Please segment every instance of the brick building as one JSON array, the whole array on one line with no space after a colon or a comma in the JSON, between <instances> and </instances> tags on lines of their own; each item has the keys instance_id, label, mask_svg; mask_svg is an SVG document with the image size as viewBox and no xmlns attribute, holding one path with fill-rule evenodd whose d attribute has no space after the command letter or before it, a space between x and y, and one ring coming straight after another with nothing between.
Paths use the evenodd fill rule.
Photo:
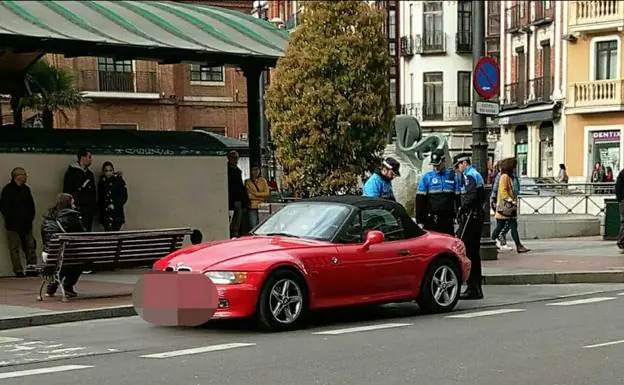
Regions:
<instances>
[{"instance_id":1,"label":"brick building","mask_svg":"<svg viewBox=\"0 0 624 385\"><path fill-rule=\"evenodd\" d=\"M502 151L505 156L516 156L519 163L518 170L519 176L538 177L552 177L558 174L558 164L563 162L565 144L564 139L565 119L561 119L563 102L566 89L563 73L565 58L564 42L561 38L566 20L565 11L568 2L552 1L514 1L501 1L499 7L488 3L488 10L493 16L487 18L489 24L486 29L490 36L488 45L495 54L497 48L491 42L498 26L500 38L501 92L501 111L499 118Z\"/></svg>"},{"instance_id":2,"label":"brick building","mask_svg":"<svg viewBox=\"0 0 624 385\"><path fill-rule=\"evenodd\" d=\"M55 114L55 127L65 128L121 129L144 130L182 130L203 129L243 140L247 139L247 103L246 80L241 71L232 67L212 66L208 63L160 64L154 61L131 60L97 57L64 57L60 55L46 55L45 59L53 65L66 69L75 77L77 87L90 101L75 110L68 110ZM251 13L253 1L189 1L185 2L220 6L246 13ZM4 124L12 122L11 109L6 102L3 106ZM32 124L32 114L25 113L25 124Z\"/></svg>"}]
</instances>

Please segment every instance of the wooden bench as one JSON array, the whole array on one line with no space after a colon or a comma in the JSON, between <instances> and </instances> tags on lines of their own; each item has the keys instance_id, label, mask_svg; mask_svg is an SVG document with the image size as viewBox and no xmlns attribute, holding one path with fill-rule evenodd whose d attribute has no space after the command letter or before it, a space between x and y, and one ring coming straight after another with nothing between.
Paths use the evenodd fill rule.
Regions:
<instances>
[{"instance_id":1,"label":"wooden bench","mask_svg":"<svg viewBox=\"0 0 624 385\"><path fill-rule=\"evenodd\" d=\"M185 237L193 232L190 228L176 228L169 229L105 232L75 233L57 233L49 244L49 250L46 261L37 267L38 272L43 280L39 291L38 302L43 300L43 289L46 284L57 283L62 293L62 301L68 301L60 276L61 268L66 267L75 267L82 270L99 271L126 268L150 267L158 260L181 248Z\"/></svg>"}]
</instances>

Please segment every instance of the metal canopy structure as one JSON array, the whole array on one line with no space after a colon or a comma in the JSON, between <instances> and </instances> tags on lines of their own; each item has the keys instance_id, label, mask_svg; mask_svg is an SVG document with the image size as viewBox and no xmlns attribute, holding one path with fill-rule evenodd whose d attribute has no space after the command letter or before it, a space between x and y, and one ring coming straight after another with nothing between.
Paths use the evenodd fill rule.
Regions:
<instances>
[{"instance_id":1,"label":"metal canopy structure","mask_svg":"<svg viewBox=\"0 0 624 385\"><path fill-rule=\"evenodd\" d=\"M242 69L247 79L249 147L250 161L255 164L261 163L261 84L261 75L264 69L275 66L277 61L284 53L289 36L287 31L279 29L269 22L243 13L219 7L170 1L113 1L91 0L72 1L50 0L2 0L0 4L0 64L2 91L19 82L24 71L45 53L63 54L67 57L105 56L123 60L156 60L162 64L172 64L184 62L199 62L211 65L232 65Z\"/></svg>"},{"instance_id":2,"label":"metal canopy structure","mask_svg":"<svg viewBox=\"0 0 624 385\"><path fill-rule=\"evenodd\" d=\"M164 63L193 62L206 62L217 65L256 65L273 66L279 57L283 55L288 38L288 32L277 28L267 21L239 12L217 7L168 1L100 1L96 0L76 1L37 0L32 1L5 0L0 2L0 49L16 53L29 52L61 53L67 56L109 56L121 59L137 59L158 60Z\"/></svg>"}]
</instances>

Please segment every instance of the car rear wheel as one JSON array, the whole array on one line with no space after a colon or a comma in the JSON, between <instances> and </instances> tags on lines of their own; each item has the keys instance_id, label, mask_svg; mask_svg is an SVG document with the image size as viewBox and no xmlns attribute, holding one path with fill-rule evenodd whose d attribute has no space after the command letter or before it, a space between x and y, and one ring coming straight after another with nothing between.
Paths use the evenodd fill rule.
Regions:
<instances>
[{"instance_id":1,"label":"car rear wheel","mask_svg":"<svg viewBox=\"0 0 624 385\"><path fill-rule=\"evenodd\" d=\"M433 261L428 267L422 282L421 290L417 302L420 308L427 313L442 313L452 311L455 307L459 299L461 289L459 269L456 262L448 257L442 257Z\"/></svg>"},{"instance_id":2,"label":"car rear wheel","mask_svg":"<svg viewBox=\"0 0 624 385\"><path fill-rule=\"evenodd\" d=\"M286 270L281 270L270 275L262 289L258 305L258 322L261 329L269 331L282 331L298 329L303 320L307 310L307 295L304 282L296 273Z\"/></svg>"}]
</instances>

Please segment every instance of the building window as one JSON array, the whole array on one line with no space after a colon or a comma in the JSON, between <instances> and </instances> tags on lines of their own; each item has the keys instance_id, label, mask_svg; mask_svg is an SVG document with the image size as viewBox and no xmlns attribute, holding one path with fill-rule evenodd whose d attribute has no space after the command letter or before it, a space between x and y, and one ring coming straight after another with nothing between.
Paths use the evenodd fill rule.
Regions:
<instances>
[{"instance_id":1,"label":"building window","mask_svg":"<svg viewBox=\"0 0 624 385\"><path fill-rule=\"evenodd\" d=\"M396 106L396 79L392 78L389 83L390 87L389 88L391 104L394 106Z\"/></svg>"},{"instance_id":2,"label":"building window","mask_svg":"<svg viewBox=\"0 0 624 385\"><path fill-rule=\"evenodd\" d=\"M521 143L516 145L516 156L518 163L518 175L523 176L528 176L528 143Z\"/></svg>"},{"instance_id":3,"label":"building window","mask_svg":"<svg viewBox=\"0 0 624 385\"><path fill-rule=\"evenodd\" d=\"M396 11L392 10L389 10L388 15L389 22L388 23L388 36L389 40L396 39Z\"/></svg>"},{"instance_id":4,"label":"building window","mask_svg":"<svg viewBox=\"0 0 624 385\"><path fill-rule=\"evenodd\" d=\"M471 81L471 71L458 71L457 75L458 99L457 105L461 107L466 107L471 106L471 94L472 90Z\"/></svg>"},{"instance_id":5,"label":"building window","mask_svg":"<svg viewBox=\"0 0 624 385\"><path fill-rule=\"evenodd\" d=\"M424 39L423 45L425 49L444 47L443 16L443 10L442 1L428 1L424 3L423 11L424 25L423 31Z\"/></svg>"},{"instance_id":6,"label":"building window","mask_svg":"<svg viewBox=\"0 0 624 385\"><path fill-rule=\"evenodd\" d=\"M133 64L132 60L115 60L114 58L102 57L98 57L98 73L99 91L104 92L134 92L135 88L133 69Z\"/></svg>"},{"instance_id":7,"label":"building window","mask_svg":"<svg viewBox=\"0 0 624 385\"><path fill-rule=\"evenodd\" d=\"M469 42L472 36L472 2L470 1L463 0L458 2L458 18L457 31L462 42Z\"/></svg>"},{"instance_id":8,"label":"building window","mask_svg":"<svg viewBox=\"0 0 624 385\"><path fill-rule=\"evenodd\" d=\"M423 85L423 120L443 120L443 72L430 72L422 74L424 78Z\"/></svg>"},{"instance_id":9,"label":"building window","mask_svg":"<svg viewBox=\"0 0 624 385\"><path fill-rule=\"evenodd\" d=\"M607 171L607 167L611 169L614 175L618 175L620 168L620 137L621 133L620 130L607 130L603 131L593 131L589 133L589 147L588 145L589 154L588 158L590 163L587 165L588 169L588 176L591 183L593 170L598 163Z\"/></svg>"},{"instance_id":10,"label":"building window","mask_svg":"<svg viewBox=\"0 0 624 385\"><path fill-rule=\"evenodd\" d=\"M224 66L211 66L196 64L191 64L190 69L191 81L196 82L224 82Z\"/></svg>"},{"instance_id":11,"label":"building window","mask_svg":"<svg viewBox=\"0 0 624 385\"><path fill-rule=\"evenodd\" d=\"M519 17L522 18L526 17L525 16L525 1L522 0L518 2Z\"/></svg>"},{"instance_id":12,"label":"building window","mask_svg":"<svg viewBox=\"0 0 624 385\"><path fill-rule=\"evenodd\" d=\"M595 53L596 51L595 60L596 65L595 74L595 80L609 80L617 78L618 62L618 44L617 40L610 40L608 41L602 41L595 43Z\"/></svg>"},{"instance_id":13,"label":"building window","mask_svg":"<svg viewBox=\"0 0 624 385\"><path fill-rule=\"evenodd\" d=\"M550 10L551 8L551 1L547 0L544 0L543 3L544 9L546 10Z\"/></svg>"}]
</instances>

